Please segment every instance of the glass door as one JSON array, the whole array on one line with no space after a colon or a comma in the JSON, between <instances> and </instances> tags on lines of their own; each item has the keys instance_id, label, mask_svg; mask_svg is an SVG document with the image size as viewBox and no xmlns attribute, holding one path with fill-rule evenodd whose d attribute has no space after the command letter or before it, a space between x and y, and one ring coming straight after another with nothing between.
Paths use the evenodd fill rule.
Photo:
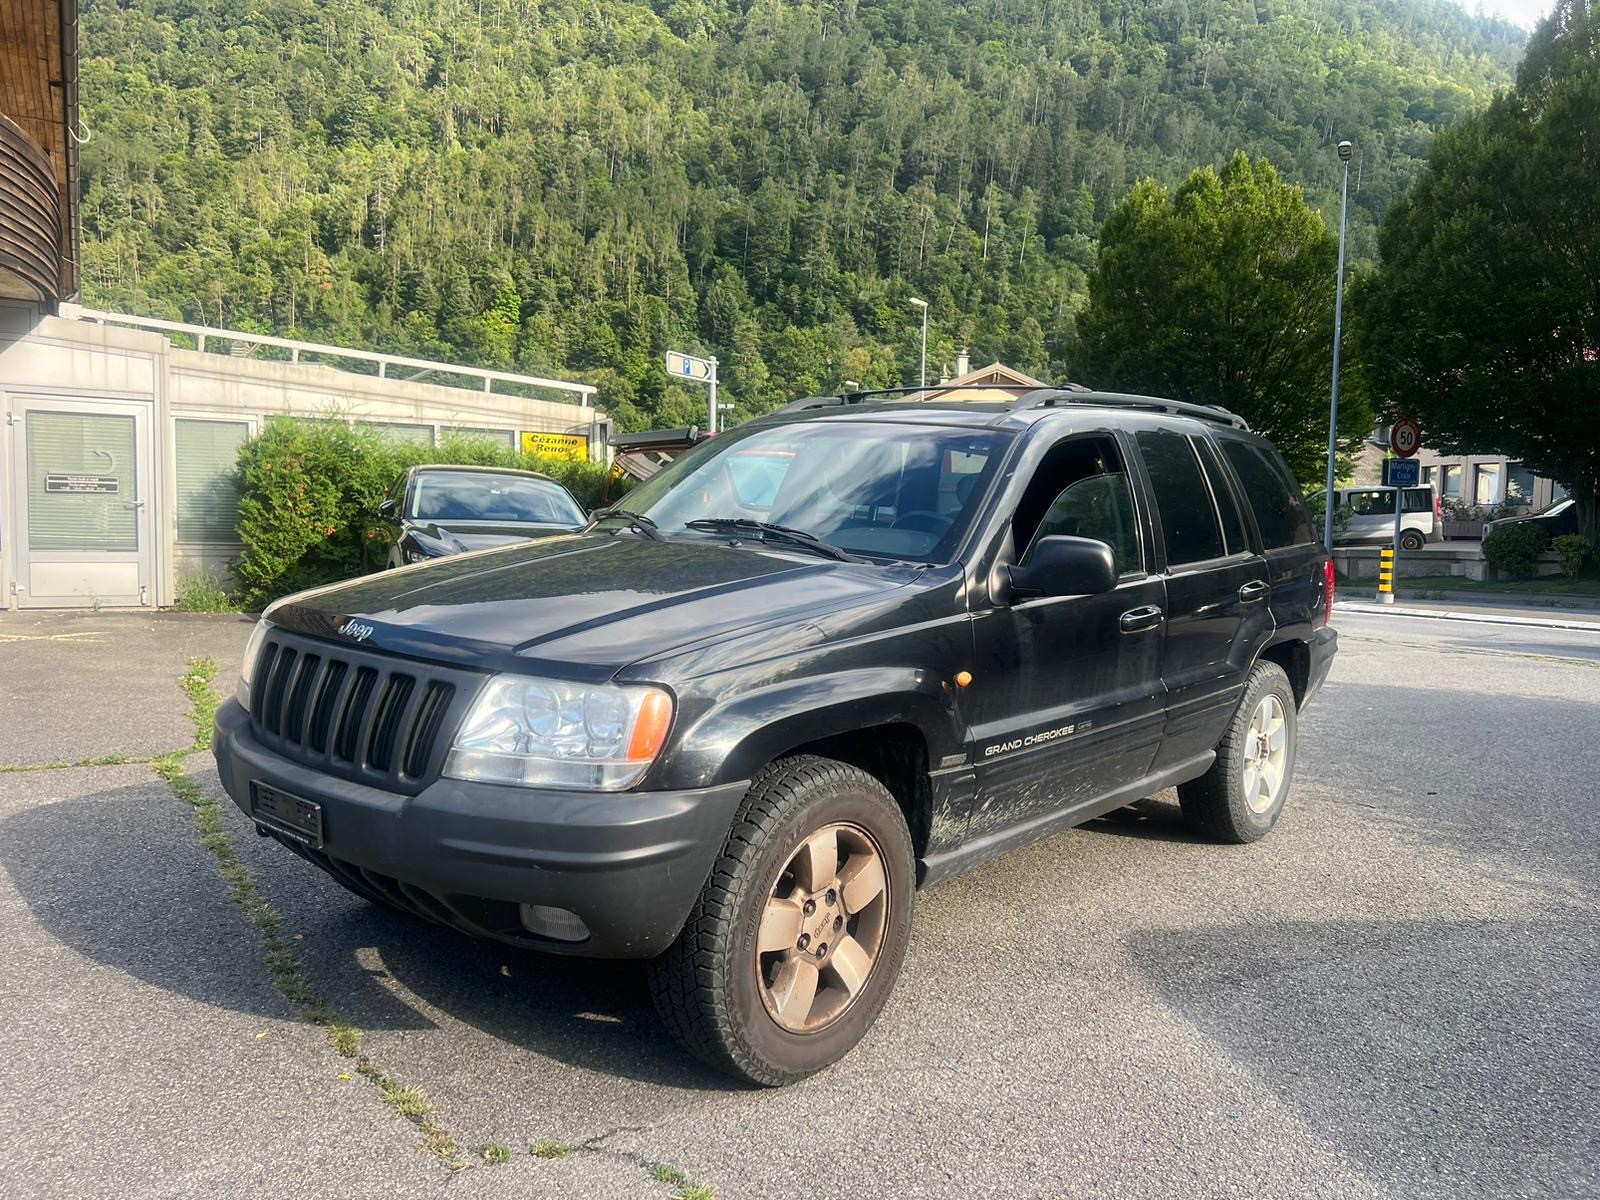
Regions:
<instances>
[{"instance_id":1,"label":"glass door","mask_svg":"<svg viewBox=\"0 0 1600 1200\"><path fill-rule=\"evenodd\" d=\"M148 502L150 449L148 405L105 401L24 401L14 445L19 540L16 572L19 604L26 607L140 606L152 601L151 522Z\"/></svg>"}]
</instances>

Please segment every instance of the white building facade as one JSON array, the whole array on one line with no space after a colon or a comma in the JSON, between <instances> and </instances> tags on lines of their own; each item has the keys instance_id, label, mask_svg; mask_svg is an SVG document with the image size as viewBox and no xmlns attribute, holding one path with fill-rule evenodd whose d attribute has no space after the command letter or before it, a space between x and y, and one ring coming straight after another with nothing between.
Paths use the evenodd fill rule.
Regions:
<instances>
[{"instance_id":1,"label":"white building facade","mask_svg":"<svg viewBox=\"0 0 1600 1200\"><path fill-rule=\"evenodd\" d=\"M447 432L499 438L515 448L524 433L560 433L592 458L604 458L608 421L595 407L592 386L270 338L82 311L63 305L64 316L50 316L39 305L0 301L0 608L157 607L174 604L185 572L224 569L238 554L233 473L239 445L273 415L346 420L378 428L390 436L431 443ZM401 377L421 374L470 384L451 386ZM176 336L195 343L194 350L173 345ZM265 348L275 359L250 357Z\"/></svg>"}]
</instances>

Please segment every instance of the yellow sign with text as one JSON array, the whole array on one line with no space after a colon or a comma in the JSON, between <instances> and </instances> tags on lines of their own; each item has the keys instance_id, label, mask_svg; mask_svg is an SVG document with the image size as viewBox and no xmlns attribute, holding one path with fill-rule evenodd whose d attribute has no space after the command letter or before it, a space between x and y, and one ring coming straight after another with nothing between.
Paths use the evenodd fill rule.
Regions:
<instances>
[{"instance_id":1,"label":"yellow sign with text","mask_svg":"<svg viewBox=\"0 0 1600 1200\"><path fill-rule=\"evenodd\" d=\"M589 461L589 440L583 435L537 432L522 432L521 446L523 453L554 459L581 462Z\"/></svg>"}]
</instances>

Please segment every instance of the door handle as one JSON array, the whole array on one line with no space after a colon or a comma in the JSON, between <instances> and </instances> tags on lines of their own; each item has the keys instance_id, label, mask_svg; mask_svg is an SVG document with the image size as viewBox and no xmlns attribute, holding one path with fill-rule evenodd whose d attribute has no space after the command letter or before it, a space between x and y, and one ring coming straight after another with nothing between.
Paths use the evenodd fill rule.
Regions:
<instances>
[{"instance_id":1,"label":"door handle","mask_svg":"<svg viewBox=\"0 0 1600 1200\"><path fill-rule=\"evenodd\" d=\"M1119 618L1119 626L1122 632L1127 633L1137 632L1153 628L1159 625L1163 619L1163 609L1152 605L1133 609L1123 613Z\"/></svg>"},{"instance_id":2,"label":"door handle","mask_svg":"<svg viewBox=\"0 0 1600 1200\"><path fill-rule=\"evenodd\" d=\"M129 510L138 510L145 506L145 500L138 500L131 502L125 503L124 507Z\"/></svg>"},{"instance_id":3,"label":"door handle","mask_svg":"<svg viewBox=\"0 0 1600 1200\"><path fill-rule=\"evenodd\" d=\"M1238 594L1241 601L1247 603L1265 598L1270 591L1270 586L1266 581L1254 580L1242 585Z\"/></svg>"}]
</instances>

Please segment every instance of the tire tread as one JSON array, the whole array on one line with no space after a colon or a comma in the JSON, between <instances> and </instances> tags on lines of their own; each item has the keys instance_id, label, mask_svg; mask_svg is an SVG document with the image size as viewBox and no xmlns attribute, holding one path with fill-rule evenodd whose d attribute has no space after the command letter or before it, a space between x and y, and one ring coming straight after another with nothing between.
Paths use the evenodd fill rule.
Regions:
<instances>
[{"instance_id":1,"label":"tire tread","mask_svg":"<svg viewBox=\"0 0 1600 1200\"><path fill-rule=\"evenodd\" d=\"M711 1067L768 1086L782 1086L806 1075L778 1070L753 1053L741 1036L736 1016L725 1003L730 975L736 969L734 928L741 889L776 828L814 789L831 784L851 786L879 793L897 813L898 807L879 781L857 767L819 756L801 755L772 762L756 775L738 809L722 850L677 940L649 964L648 979L653 1001L665 1028L689 1051Z\"/></svg>"}]
</instances>

